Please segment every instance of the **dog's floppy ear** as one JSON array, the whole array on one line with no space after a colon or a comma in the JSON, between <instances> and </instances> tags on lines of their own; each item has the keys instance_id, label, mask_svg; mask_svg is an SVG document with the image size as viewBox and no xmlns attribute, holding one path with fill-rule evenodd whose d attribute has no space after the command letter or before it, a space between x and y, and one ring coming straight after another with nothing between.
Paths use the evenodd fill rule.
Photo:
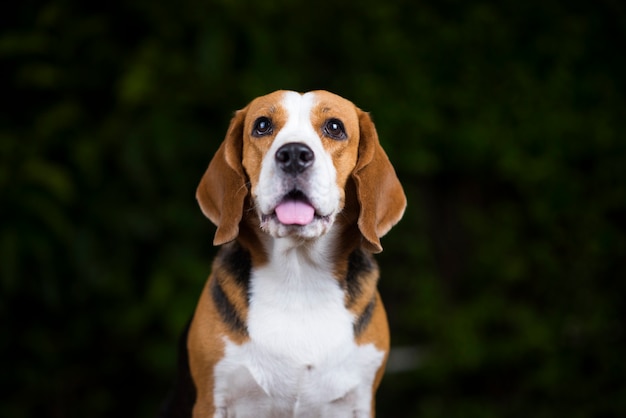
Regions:
<instances>
[{"instance_id":1,"label":"dog's floppy ear","mask_svg":"<svg viewBox=\"0 0 626 418\"><path fill-rule=\"evenodd\" d=\"M246 108L237 112L232 119L225 138L211 161L196 190L196 198L204 215L212 221L217 227L213 243L219 245L226 243L235 239L239 232L239 224L242 218L244 202L248 192L246 177L242 166L243 130Z\"/></svg>"},{"instance_id":2,"label":"dog's floppy ear","mask_svg":"<svg viewBox=\"0 0 626 418\"><path fill-rule=\"evenodd\" d=\"M365 240L365 248L372 252L377 253L382 251L380 240L401 218L406 206L406 197L394 169L380 144L375 127L368 113L357 109L359 117L360 138L357 163L351 175L355 181L360 209L358 221L358 227Z\"/></svg>"}]
</instances>

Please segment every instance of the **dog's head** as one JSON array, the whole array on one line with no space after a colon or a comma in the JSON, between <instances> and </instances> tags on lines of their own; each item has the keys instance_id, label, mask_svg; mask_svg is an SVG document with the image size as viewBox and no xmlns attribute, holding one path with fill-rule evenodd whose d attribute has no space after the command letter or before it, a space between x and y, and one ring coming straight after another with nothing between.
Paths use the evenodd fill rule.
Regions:
<instances>
[{"instance_id":1,"label":"dog's head","mask_svg":"<svg viewBox=\"0 0 626 418\"><path fill-rule=\"evenodd\" d=\"M380 238L402 217L406 204L406 199L394 170L380 144L371 118L349 101L326 91L316 91L303 94L289 91L278 91L254 100L233 117L225 139L213 158L198 187L196 195L203 213L217 226L214 244L219 245L236 239L244 211L255 210L262 230L274 237L294 237L304 239L314 239L328 232L346 206L346 189L350 183L355 185L354 203L358 208L358 228L364 239L365 248L373 252L381 252ZM253 208L243 207L250 201Z\"/></svg>"}]
</instances>

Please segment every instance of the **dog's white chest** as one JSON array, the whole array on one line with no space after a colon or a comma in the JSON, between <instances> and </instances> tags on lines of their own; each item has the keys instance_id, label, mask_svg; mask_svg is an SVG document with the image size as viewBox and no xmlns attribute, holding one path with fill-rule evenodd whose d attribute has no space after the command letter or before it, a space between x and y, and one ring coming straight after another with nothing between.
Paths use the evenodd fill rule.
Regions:
<instances>
[{"instance_id":1,"label":"dog's white chest","mask_svg":"<svg viewBox=\"0 0 626 418\"><path fill-rule=\"evenodd\" d=\"M226 340L225 355L214 369L216 417L317 417L370 416L372 386L375 375L385 355L371 344L359 346L354 343L352 314L344 307L344 295L337 283L329 274L308 267L303 263L304 268L284 265L280 263L272 263L253 273L248 320L249 341L240 346Z\"/></svg>"}]
</instances>

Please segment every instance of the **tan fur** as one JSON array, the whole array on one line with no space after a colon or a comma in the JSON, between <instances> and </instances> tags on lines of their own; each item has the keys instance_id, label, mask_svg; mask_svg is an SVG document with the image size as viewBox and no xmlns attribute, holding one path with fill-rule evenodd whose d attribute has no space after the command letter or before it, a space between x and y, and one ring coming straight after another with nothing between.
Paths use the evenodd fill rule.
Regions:
<instances>
[{"instance_id":1,"label":"tan fur","mask_svg":"<svg viewBox=\"0 0 626 418\"><path fill-rule=\"evenodd\" d=\"M189 355L189 365L192 377L198 394L213 393L214 384L213 377L213 368L218 360L223 356L224 343L219 336L226 334L227 330L217 313L213 304L210 299L210 279L202 291L189 331L187 347ZM193 418L212 417L215 411L212 401L207 397L199 395L193 409Z\"/></svg>"},{"instance_id":2,"label":"tan fur","mask_svg":"<svg viewBox=\"0 0 626 418\"><path fill-rule=\"evenodd\" d=\"M246 186L246 178L241 164L242 156L242 150L241 137L243 136L242 123L245 116L245 111L240 111L232 118L226 137L214 156L201 180L196 192L196 196L202 211L217 227L213 245L220 245L233 240L239 235L239 224L242 218L244 202L248 194L248 190Z\"/></svg>"},{"instance_id":3,"label":"tan fur","mask_svg":"<svg viewBox=\"0 0 626 418\"><path fill-rule=\"evenodd\" d=\"M367 248L374 253L382 252L380 240L403 215L406 205L406 199L401 185L397 177L394 169L379 142L377 133L369 114L359 110L360 139L359 144L359 158L352 175L356 182L358 198L361 208L358 223L359 229L368 242Z\"/></svg>"}]
</instances>

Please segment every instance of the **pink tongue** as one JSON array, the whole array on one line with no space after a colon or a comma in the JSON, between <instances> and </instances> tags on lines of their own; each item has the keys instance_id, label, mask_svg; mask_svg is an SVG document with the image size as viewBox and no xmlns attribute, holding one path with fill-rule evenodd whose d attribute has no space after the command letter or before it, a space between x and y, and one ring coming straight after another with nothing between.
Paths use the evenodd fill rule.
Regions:
<instances>
[{"instance_id":1,"label":"pink tongue","mask_svg":"<svg viewBox=\"0 0 626 418\"><path fill-rule=\"evenodd\" d=\"M305 225L309 224L314 218L314 208L309 204L301 201L291 200L287 200L278 205L275 210L278 219L282 224L291 225L289 224Z\"/></svg>"}]
</instances>

